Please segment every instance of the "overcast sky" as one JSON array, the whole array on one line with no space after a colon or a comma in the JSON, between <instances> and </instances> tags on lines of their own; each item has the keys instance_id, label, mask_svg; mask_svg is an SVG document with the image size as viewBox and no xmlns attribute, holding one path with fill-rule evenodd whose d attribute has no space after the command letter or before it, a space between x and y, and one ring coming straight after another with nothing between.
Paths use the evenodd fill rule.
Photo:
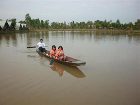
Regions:
<instances>
[{"instance_id":1,"label":"overcast sky","mask_svg":"<svg viewBox=\"0 0 140 105\"><path fill-rule=\"evenodd\" d=\"M39 18L45 20L55 21L60 22L66 21L68 22L73 20L76 21L87 21L89 20L94 21L98 19L99 20L105 20L105 19L109 21L110 20L116 21L118 19L122 22L133 22L140 18L140 0L0 0L0 19L4 19L15 18L18 20L24 20L25 16L25 14L29 13L32 18Z\"/></svg>"}]
</instances>

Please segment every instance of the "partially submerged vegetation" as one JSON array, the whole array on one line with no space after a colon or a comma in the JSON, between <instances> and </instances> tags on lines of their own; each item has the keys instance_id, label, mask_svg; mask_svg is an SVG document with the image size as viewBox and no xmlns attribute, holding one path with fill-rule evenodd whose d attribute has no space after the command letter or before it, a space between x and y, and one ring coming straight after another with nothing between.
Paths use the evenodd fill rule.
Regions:
<instances>
[{"instance_id":1,"label":"partially submerged vegetation","mask_svg":"<svg viewBox=\"0 0 140 105\"><path fill-rule=\"evenodd\" d=\"M97 20L95 21L79 22L71 21L73 22L68 23L64 21L65 22L55 22L49 23L49 20L44 20L36 19L30 18L32 17L28 14L25 15L25 20L19 22L20 24L19 29L17 30L22 31L49 31L47 30L56 31L74 31L102 31L119 32L117 31L123 32L136 33L140 33L140 19L137 19L137 21L133 23L132 22L126 23L122 23L118 20L116 20L116 22L104 20L104 21ZM0 32L15 31L16 33L16 19L11 19L11 25L8 24L6 20L6 22L4 26L0 26ZM25 24L26 25L21 25L21 24Z\"/></svg>"}]
</instances>

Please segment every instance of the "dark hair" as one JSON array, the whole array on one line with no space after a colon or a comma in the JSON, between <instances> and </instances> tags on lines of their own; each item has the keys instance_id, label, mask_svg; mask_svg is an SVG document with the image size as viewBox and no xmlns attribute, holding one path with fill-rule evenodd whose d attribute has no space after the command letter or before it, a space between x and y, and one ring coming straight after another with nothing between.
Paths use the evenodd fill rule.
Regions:
<instances>
[{"instance_id":1,"label":"dark hair","mask_svg":"<svg viewBox=\"0 0 140 105\"><path fill-rule=\"evenodd\" d=\"M52 49L55 48L57 47L54 45L52 45Z\"/></svg>"},{"instance_id":2,"label":"dark hair","mask_svg":"<svg viewBox=\"0 0 140 105\"><path fill-rule=\"evenodd\" d=\"M58 49L61 48L63 51L63 47L61 46L59 46Z\"/></svg>"},{"instance_id":3,"label":"dark hair","mask_svg":"<svg viewBox=\"0 0 140 105\"><path fill-rule=\"evenodd\" d=\"M40 41L43 41L43 39L40 39Z\"/></svg>"}]
</instances>

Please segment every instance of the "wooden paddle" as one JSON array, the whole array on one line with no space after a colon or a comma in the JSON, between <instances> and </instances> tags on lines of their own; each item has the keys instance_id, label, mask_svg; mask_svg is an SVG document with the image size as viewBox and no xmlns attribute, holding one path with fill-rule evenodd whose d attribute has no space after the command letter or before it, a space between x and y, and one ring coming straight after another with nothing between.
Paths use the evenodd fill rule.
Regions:
<instances>
[{"instance_id":1,"label":"wooden paddle","mask_svg":"<svg viewBox=\"0 0 140 105\"><path fill-rule=\"evenodd\" d=\"M50 64L51 66L54 62L54 59L52 59L54 58L50 59ZM28 46L30 47L26 47L29 48L36 48L36 46ZM47 47L46 45L45 47Z\"/></svg>"},{"instance_id":2,"label":"wooden paddle","mask_svg":"<svg viewBox=\"0 0 140 105\"><path fill-rule=\"evenodd\" d=\"M28 46L30 47L26 47L29 48L36 48L36 46ZM47 47L49 46L44 46Z\"/></svg>"},{"instance_id":3,"label":"wooden paddle","mask_svg":"<svg viewBox=\"0 0 140 105\"><path fill-rule=\"evenodd\" d=\"M29 48L36 48L36 46L29 46L31 47L26 47Z\"/></svg>"}]
</instances>

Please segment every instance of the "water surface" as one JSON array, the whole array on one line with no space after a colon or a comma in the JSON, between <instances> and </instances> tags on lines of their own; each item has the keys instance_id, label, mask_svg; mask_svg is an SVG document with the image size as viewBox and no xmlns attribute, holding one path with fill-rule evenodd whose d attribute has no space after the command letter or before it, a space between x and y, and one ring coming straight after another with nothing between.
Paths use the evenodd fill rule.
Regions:
<instances>
[{"instance_id":1,"label":"water surface","mask_svg":"<svg viewBox=\"0 0 140 105\"><path fill-rule=\"evenodd\" d=\"M47 33L43 32L7 34L0 35L0 105L140 105L139 96L140 98L140 81L140 36L134 35L119 35L99 34L91 32L73 32L69 31L63 32L62 31L54 32L52 31ZM53 44L57 45L55 46L63 45L65 54L81 60L86 61L86 65L78 67L69 67L61 64L55 63L51 68L49 65L49 60L45 58L40 56L36 53L35 49L27 49L27 46L34 46L38 42L40 38L43 38L47 46L46 49L50 49Z\"/></svg>"}]
</instances>

